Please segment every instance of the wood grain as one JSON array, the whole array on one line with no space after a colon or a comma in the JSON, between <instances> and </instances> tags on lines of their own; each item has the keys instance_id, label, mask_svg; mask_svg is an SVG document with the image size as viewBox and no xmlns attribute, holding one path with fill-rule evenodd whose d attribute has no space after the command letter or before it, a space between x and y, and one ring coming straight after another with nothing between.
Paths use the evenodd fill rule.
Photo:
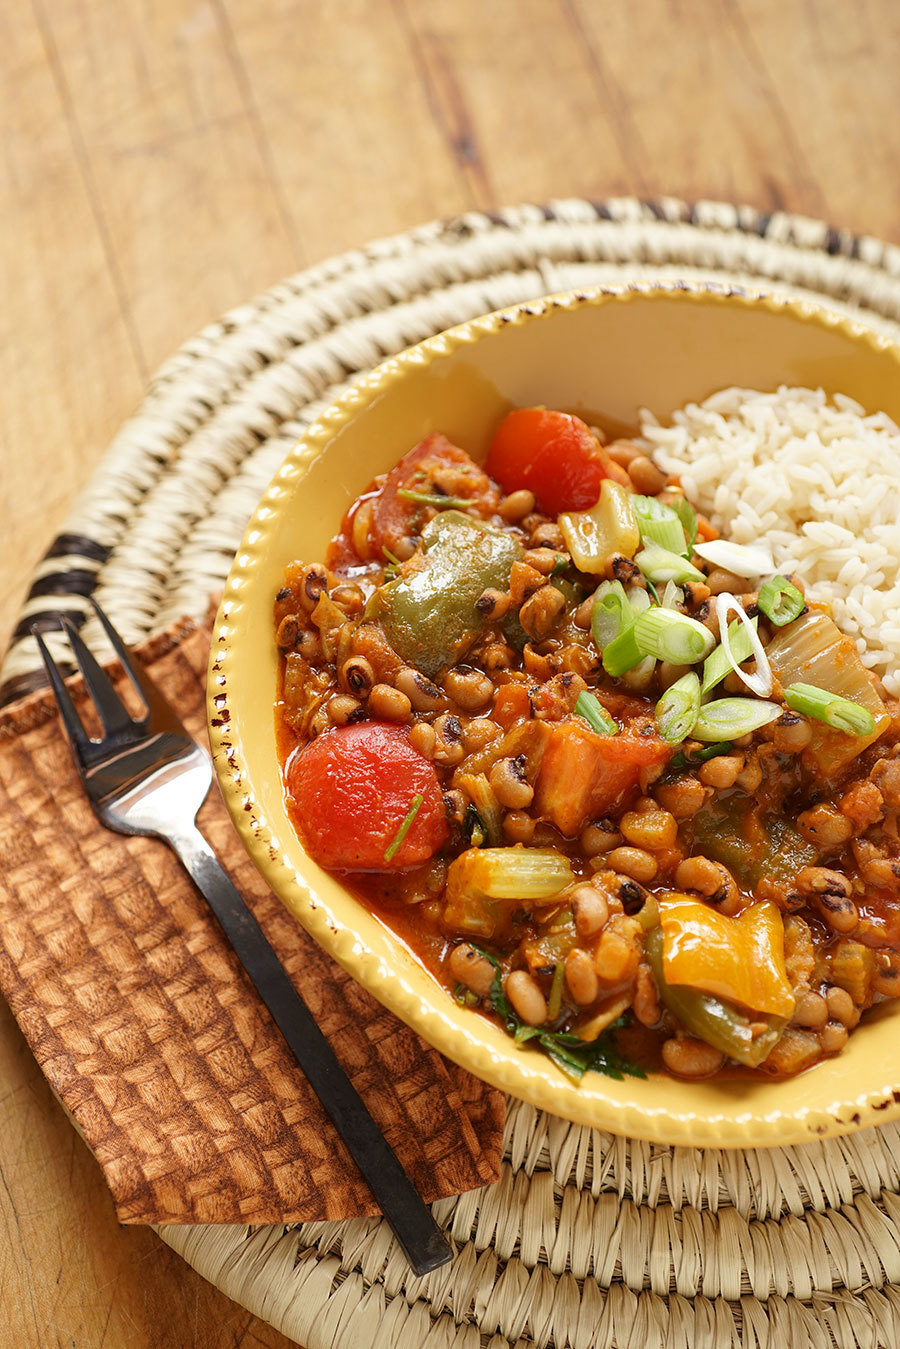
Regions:
<instances>
[{"instance_id":1,"label":"wood grain","mask_svg":"<svg viewBox=\"0 0 900 1349\"><path fill-rule=\"evenodd\" d=\"M900 183L896 171L896 129L900 121L900 10L893 0L819 0L785 5L782 0L502 0L490 6L479 0L228 0L28 0L0 9L4 122L0 375L4 404L0 465L5 590L0 598L0 645L10 632L32 566L156 363L203 323L297 267L430 217L528 199L626 193L740 200L765 209L788 209L900 242ZM49 1096L7 1015L0 1022L5 1093L0 1100L0 1214L9 1236L0 1253L0 1310L23 1346L195 1346L287 1343L203 1284L149 1233L117 1230L94 1164Z\"/></svg>"}]
</instances>

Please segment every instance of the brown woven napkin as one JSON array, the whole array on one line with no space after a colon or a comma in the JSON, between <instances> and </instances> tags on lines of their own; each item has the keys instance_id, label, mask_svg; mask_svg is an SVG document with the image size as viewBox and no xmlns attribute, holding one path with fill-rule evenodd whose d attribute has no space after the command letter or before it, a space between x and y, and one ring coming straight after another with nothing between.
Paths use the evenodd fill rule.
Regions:
<instances>
[{"instance_id":1,"label":"brown woven napkin","mask_svg":"<svg viewBox=\"0 0 900 1349\"><path fill-rule=\"evenodd\" d=\"M52 1088L74 1118L105 1172L122 1223L271 1223L347 1217L377 1212L373 1198L204 903L169 849L159 841L118 836L99 826L81 789L50 694L35 694L0 713L0 986ZM499 1174L504 1097L442 1058L333 963L273 896L246 855L215 787L198 817L202 829L247 901L420 1193L429 1201L495 1181ZM205 736L204 683L212 616L204 626L182 623L138 651L194 736ZM81 683L69 681L77 700Z\"/></svg>"}]
</instances>

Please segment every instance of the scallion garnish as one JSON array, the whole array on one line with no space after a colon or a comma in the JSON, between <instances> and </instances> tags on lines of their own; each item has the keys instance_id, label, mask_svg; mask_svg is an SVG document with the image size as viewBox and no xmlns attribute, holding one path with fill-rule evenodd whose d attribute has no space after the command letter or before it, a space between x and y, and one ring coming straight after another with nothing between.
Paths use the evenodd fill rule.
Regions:
<instances>
[{"instance_id":1,"label":"scallion garnish","mask_svg":"<svg viewBox=\"0 0 900 1349\"><path fill-rule=\"evenodd\" d=\"M393 839L384 852L384 860L388 862L392 861L406 837L423 803L423 798L422 794L416 794L412 799L408 810Z\"/></svg>"},{"instance_id":2,"label":"scallion garnish","mask_svg":"<svg viewBox=\"0 0 900 1349\"><path fill-rule=\"evenodd\" d=\"M706 694L718 685L733 669L733 661L739 664L748 659L753 653L752 644L744 626L739 619L735 619L729 626L727 630L731 656L730 660L724 646L720 644L705 661L701 693ZM750 621L752 627L755 632L758 625L758 619L755 615Z\"/></svg>"},{"instance_id":3,"label":"scallion garnish","mask_svg":"<svg viewBox=\"0 0 900 1349\"><path fill-rule=\"evenodd\" d=\"M679 743L689 736L700 712L700 680L696 673L691 671L672 684L663 694L655 707L655 717L657 729L661 738L669 743Z\"/></svg>"},{"instance_id":4,"label":"scallion garnish","mask_svg":"<svg viewBox=\"0 0 900 1349\"><path fill-rule=\"evenodd\" d=\"M693 551L697 535L697 518L696 513L686 498L681 497L671 503L672 508L678 517L684 533L686 544L686 555L689 557Z\"/></svg>"},{"instance_id":5,"label":"scallion garnish","mask_svg":"<svg viewBox=\"0 0 900 1349\"><path fill-rule=\"evenodd\" d=\"M398 489L396 495L405 500L442 509L456 508L462 509L471 504L467 499L436 493L429 493L406 489Z\"/></svg>"},{"instance_id":6,"label":"scallion garnish","mask_svg":"<svg viewBox=\"0 0 900 1349\"><path fill-rule=\"evenodd\" d=\"M676 611L655 606L638 615L635 621L634 632L637 646L642 656L649 656L676 664L694 664L704 659L714 647L715 640L710 630L698 621Z\"/></svg>"},{"instance_id":7,"label":"scallion garnish","mask_svg":"<svg viewBox=\"0 0 900 1349\"><path fill-rule=\"evenodd\" d=\"M547 1004L547 1019L551 1024L556 1021L560 1014L565 977L565 967L563 961L558 961L555 968Z\"/></svg>"},{"instance_id":8,"label":"scallion garnish","mask_svg":"<svg viewBox=\"0 0 900 1349\"><path fill-rule=\"evenodd\" d=\"M591 632L598 651L602 652L604 648L633 623L634 615L622 583L618 581L607 581L600 584L595 592L591 613Z\"/></svg>"},{"instance_id":9,"label":"scallion garnish","mask_svg":"<svg viewBox=\"0 0 900 1349\"><path fill-rule=\"evenodd\" d=\"M795 682L784 690L784 700L791 709L820 721L832 728L857 737L871 736L875 728L874 718L868 710L859 704L812 685Z\"/></svg>"},{"instance_id":10,"label":"scallion garnish","mask_svg":"<svg viewBox=\"0 0 900 1349\"><path fill-rule=\"evenodd\" d=\"M643 542L648 545L654 545L678 555L684 554L686 545L684 531L678 515L672 507L661 502L657 498L641 495L634 495L631 499L631 505Z\"/></svg>"},{"instance_id":11,"label":"scallion garnish","mask_svg":"<svg viewBox=\"0 0 900 1349\"><path fill-rule=\"evenodd\" d=\"M781 627L794 620L802 613L805 606L803 593L786 578L780 575L776 575L764 583L759 591L757 601L759 609L774 626Z\"/></svg>"},{"instance_id":12,"label":"scallion garnish","mask_svg":"<svg viewBox=\"0 0 900 1349\"><path fill-rule=\"evenodd\" d=\"M781 714L782 708L776 702L740 697L731 697L714 701L703 706L691 733L692 737L704 742L717 742L737 739L758 729L777 719Z\"/></svg>"},{"instance_id":13,"label":"scallion garnish","mask_svg":"<svg viewBox=\"0 0 900 1349\"><path fill-rule=\"evenodd\" d=\"M661 600L661 604L663 608L677 609L684 599L684 592L673 580L666 583L664 592Z\"/></svg>"},{"instance_id":14,"label":"scallion garnish","mask_svg":"<svg viewBox=\"0 0 900 1349\"><path fill-rule=\"evenodd\" d=\"M633 623L603 648L602 657L603 669L612 677L619 677L639 664L647 654L641 650L636 641L634 624Z\"/></svg>"},{"instance_id":15,"label":"scallion garnish","mask_svg":"<svg viewBox=\"0 0 900 1349\"><path fill-rule=\"evenodd\" d=\"M619 729L618 724L593 693L586 691L581 691L578 696L573 710L586 721L597 734L612 735L617 733Z\"/></svg>"},{"instance_id":16,"label":"scallion garnish","mask_svg":"<svg viewBox=\"0 0 900 1349\"><path fill-rule=\"evenodd\" d=\"M684 557L674 552L662 548L655 544L650 544L637 554L634 560L646 577L656 583L663 583L671 580L681 584L691 581L702 583L705 579L704 574Z\"/></svg>"},{"instance_id":17,"label":"scallion garnish","mask_svg":"<svg viewBox=\"0 0 900 1349\"><path fill-rule=\"evenodd\" d=\"M693 551L715 567L723 568L743 578L750 578L767 575L774 570L771 552L761 545L748 546L721 539L717 539L706 543L696 544Z\"/></svg>"},{"instance_id":18,"label":"scallion garnish","mask_svg":"<svg viewBox=\"0 0 900 1349\"><path fill-rule=\"evenodd\" d=\"M746 686L759 697L767 698L773 690L773 677L768 659L755 627L734 595L725 592L718 595L716 601L716 613L719 625L721 645L731 669ZM748 673L742 670L731 647L728 623L728 617L731 612L735 613L750 644L752 653L756 663L755 673Z\"/></svg>"}]
</instances>

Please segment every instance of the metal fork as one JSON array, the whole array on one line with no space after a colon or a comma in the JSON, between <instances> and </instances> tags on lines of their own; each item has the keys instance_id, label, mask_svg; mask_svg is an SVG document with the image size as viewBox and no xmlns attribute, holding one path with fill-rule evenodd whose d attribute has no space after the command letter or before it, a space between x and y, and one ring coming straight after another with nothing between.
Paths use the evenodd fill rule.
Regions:
<instances>
[{"instance_id":1,"label":"metal fork","mask_svg":"<svg viewBox=\"0 0 900 1349\"><path fill-rule=\"evenodd\" d=\"M34 631L80 776L97 817L107 828L124 834L157 836L173 848L215 915L231 945L371 1189L416 1274L420 1276L452 1259L452 1249L372 1118L258 924L197 827L194 819L212 784L212 766L208 753L188 735L175 713L145 673L132 659L115 629L94 599L90 600L110 642L145 709L143 717L133 718L68 616L60 619L105 732L101 739L89 738L61 675L39 631Z\"/></svg>"}]
</instances>

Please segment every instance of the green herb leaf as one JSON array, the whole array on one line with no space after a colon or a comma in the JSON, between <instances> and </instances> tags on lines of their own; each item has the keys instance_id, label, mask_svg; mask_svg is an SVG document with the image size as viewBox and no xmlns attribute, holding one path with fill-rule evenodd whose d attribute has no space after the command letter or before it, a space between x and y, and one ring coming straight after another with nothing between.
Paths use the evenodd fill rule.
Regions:
<instances>
[{"instance_id":1,"label":"green herb leaf","mask_svg":"<svg viewBox=\"0 0 900 1349\"><path fill-rule=\"evenodd\" d=\"M465 509L470 503L467 499L436 493L429 493L406 489L397 489L397 496L405 500L441 509Z\"/></svg>"},{"instance_id":2,"label":"green herb leaf","mask_svg":"<svg viewBox=\"0 0 900 1349\"><path fill-rule=\"evenodd\" d=\"M384 852L384 862L390 862L397 853L410 829L417 814L423 803L423 794L416 794L412 799L408 810L393 839Z\"/></svg>"}]
</instances>

